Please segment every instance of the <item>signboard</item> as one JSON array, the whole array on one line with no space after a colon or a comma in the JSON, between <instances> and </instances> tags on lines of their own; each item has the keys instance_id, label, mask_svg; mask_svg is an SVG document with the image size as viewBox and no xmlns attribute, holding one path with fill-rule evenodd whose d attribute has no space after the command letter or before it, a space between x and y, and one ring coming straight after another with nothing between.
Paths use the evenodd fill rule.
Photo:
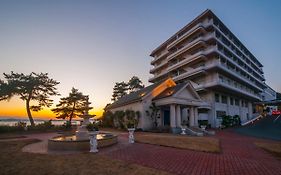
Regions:
<instances>
[{"instance_id":1,"label":"signboard","mask_svg":"<svg viewBox=\"0 0 281 175\"><path fill-rule=\"evenodd\" d=\"M272 115L281 115L281 110L273 110L272 113Z\"/></svg>"}]
</instances>

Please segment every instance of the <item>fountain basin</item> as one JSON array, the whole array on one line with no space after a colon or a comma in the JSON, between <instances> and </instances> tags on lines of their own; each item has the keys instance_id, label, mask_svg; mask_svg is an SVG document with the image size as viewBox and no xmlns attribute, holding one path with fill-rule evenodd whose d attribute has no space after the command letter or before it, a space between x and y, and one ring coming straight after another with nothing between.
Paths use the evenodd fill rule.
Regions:
<instances>
[{"instance_id":1,"label":"fountain basin","mask_svg":"<svg viewBox=\"0 0 281 175\"><path fill-rule=\"evenodd\" d=\"M48 140L48 150L53 151L89 151L90 149L90 142L89 138L85 139L78 139L75 134L70 136L59 136ZM117 135L115 135L111 133L102 133L104 132L97 134L98 148L100 148L112 145L117 143L118 141Z\"/></svg>"}]
</instances>

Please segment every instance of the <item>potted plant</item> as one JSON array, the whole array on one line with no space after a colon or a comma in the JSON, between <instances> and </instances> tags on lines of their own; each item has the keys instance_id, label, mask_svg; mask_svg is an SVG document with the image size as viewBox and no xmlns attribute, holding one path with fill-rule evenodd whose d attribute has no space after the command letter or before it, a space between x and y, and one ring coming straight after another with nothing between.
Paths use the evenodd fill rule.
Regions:
<instances>
[{"instance_id":1,"label":"potted plant","mask_svg":"<svg viewBox=\"0 0 281 175\"><path fill-rule=\"evenodd\" d=\"M98 126L96 124L90 123L86 126L86 127L89 132L98 131L99 131Z\"/></svg>"},{"instance_id":2,"label":"potted plant","mask_svg":"<svg viewBox=\"0 0 281 175\"><path fill-rule=\"evenodd\" d=\"M205 130L208 124L208 121L206 120L201 120L200 123L200 128L204 130Z\"/></svg>"}]
</instances>

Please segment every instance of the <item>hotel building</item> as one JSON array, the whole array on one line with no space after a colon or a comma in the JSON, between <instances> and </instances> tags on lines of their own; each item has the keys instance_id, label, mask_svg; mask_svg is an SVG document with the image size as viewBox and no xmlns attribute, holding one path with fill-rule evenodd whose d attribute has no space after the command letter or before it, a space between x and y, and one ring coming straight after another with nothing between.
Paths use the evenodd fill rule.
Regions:
<instances>
[{"instance_id":1,"label":"hotel building","mask_svg":"<svg viewBox=\"0 0 281 175\"><path fill-rule=\"evenodd\" d=\"M154 50L151 55L154 59L150 62L153 67L149 72L154 75L149 80L152 84L170 77L177 83L183 82L190 79L195 89L202 99L209 103L211 108L208 110L209 122L215 125L222 115L239 115L243 121L249 120L253 115L253 102L262 100L261 94L266 87L262 64L258 60L241 42L223 23L211 10L207 10L192 21ZM207 110L199 110L199 117L201 112L203 113Z\"/></svg>"},{"instance_id":2,"label":"hotel building","mask_svg":"<svg viewBox=\"0 0 281 175\"><path fill-rule=\"evenodd\" d=\"M187 92L181 94L179 98L177 94L178 101L166 99L166 103L163 102L163 98L168 96L168 91L172 94L181 88L174 87L174 89L166 90L159 92L162 102L158 102L159 98L158 94L151 97L151 101L156 103L161 108L160 121L162 125L169 125L173 128L178 127L183 120L188 120L191 126L198 126L198 120L207 120L212 127L219 127L221 122L222 115L239 115L241 119L242 123L247 121L254 117L254 102L263 101L262 95L268 86L265 83L263 66L258 60L226 26L211 10L206 10L163 43L151 52L150 56L153 58L151 62L152 68L149 72L153 75L148 81L154 84L160 84L169 78L174 81L176 86L185 86L182 84L188 84ZM184 98L185 102L179 100ZM145 111L142 107L140 110ZM185 98L183 94L187 94Z\"/></svg>"}]
</instances>

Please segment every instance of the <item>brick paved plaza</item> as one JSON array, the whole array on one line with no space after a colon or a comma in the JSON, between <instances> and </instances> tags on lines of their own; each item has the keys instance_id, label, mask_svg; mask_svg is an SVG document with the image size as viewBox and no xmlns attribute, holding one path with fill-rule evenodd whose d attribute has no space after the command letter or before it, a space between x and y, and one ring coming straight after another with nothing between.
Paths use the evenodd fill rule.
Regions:
<instances>
[{"instance_id":1,"label":"brick paved plaza","mask_svg":"<svg viewBox=\"0 0 281 175\"><path fill-rule=\"evenodd\" d=\"M241 174L249 175L253 174L274 175L281 175L281 161L277 159L268 153L254 145L254 141L263 141L263 140L240 135L229 131L221 131L216 134L216 137L220 139L221 147L222 152L218 154L199 152L159 146L138 143L127 145L127 134L121 134L119 137L120 143L115 146L103 149L100 153L113 158L129 162L130 163L134 163L149 167L163 170L175 174L200 174L204 175L209 174L232 174L243 175Z\"/></svg>"}]
</instances>

